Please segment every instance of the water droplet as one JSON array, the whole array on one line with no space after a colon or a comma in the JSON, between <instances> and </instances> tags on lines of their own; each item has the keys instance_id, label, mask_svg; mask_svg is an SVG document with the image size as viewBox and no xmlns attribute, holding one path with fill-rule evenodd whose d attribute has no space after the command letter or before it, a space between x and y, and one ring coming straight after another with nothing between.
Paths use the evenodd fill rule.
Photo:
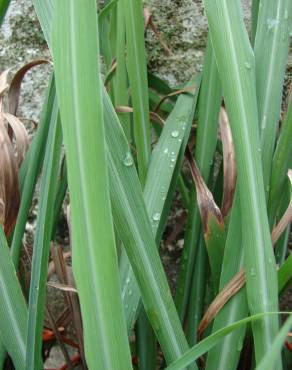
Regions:
<instances>
[{"instance_id":1,"label":"water droplet","mask_svg":"<svg viewBox=\"0 0 292 370\"><path fill-rule=\"evenodd\" d=\"M258 152L261 153L261 148L258 148Z\"/></svg>"},{"instance_id":2,"label":"water droplet","mask_svg":"<svg viewBox=\"0 0 292 370\"><path fill-rule=\"evenodd\" d=\"M129 290L128 294L131 296L132 294L132 290Z\"/></svg>"},{"instance_id":3,"label":"water droplet","mask_svg":"<svg viewBox=\"0 0 292 370\"><path fill-rule=\"evenodd\" d=\"M129 276L128 278L127 276L126 283L129 284L130 280Z\"/></svg>"},{"instance_id":4,"label":"water droplet","mask_svg":"<svg viewBox=\"0 0 292 370\"><path fill-rule=\"evenodd\" d=\"M267 122L267 116L265 115L264 114L261 126L262 130L265 130Z\"/></svg>"},{"instance_id":5,"label":"water droplet","mask_svg":"<svg viewBox=\"0 0 292 370\"><path fill-rule=\"evenodd\" d=\"M160 219L160 215L161 217L160 213L156 212L158 213L154 213L152 217L153 220L155 221L159 221Z\"/></svg>"},{"instance_id":6,"label":"water droplet","mask_svg":"<svg viewBox=\"0 0 292 370\"><path fill-rule=\"evenodd\" d=\"M255 276L255 270L256 269L252 268L250 270L250 276Z\"/></svg>"},{"instance_id":7,"label":"water droplet","mask_svg":"<svg viewBox=\"0 0 292 370\"><path fill-rule=\"evenodd\" d=\"M126 304L125 307L127 310L129 306Z\"/></svg>"},{"instance_id":8,"label":"water droplet","mask_svg":"<svg viewBox=\"0 0 292 370\"><path fill-rule=\"evenodd\" d=\"M245 65L246 69L250 70L251 68L251 64L249 62L245 62Z\"/></svg>"},{"instance_id":9,"label":"water droplet","mask_svg":"<svg viewBox=\"0 0 292 370\"><path fill-rule=\"evenodd\" d=\"M174 156L175 154L174 150L173 152L172 150L171 155Z\"/></svg>"},{"instance_id":10,"label":"water droplet","mask_svg":"<svg viewBox=\"0 0 292 370\"><path fill-rule=\"evenodd\" d=\"M175 162L175 158L173 158L172 157L171 162Z\"/></svg>"},{"instance_id":11,"label":"water droplet","mask_svg":"<svg viewBox=\"0 0 292 370\"><path fill-rule=\"evenodd\" d=\"M133 159L130 153L128 152L124 158L123 160L123 164L128 167L132 166L134 162L133 163Z\"/></svg>"},{"instance_id":12,"label":"water droplet","mask_svg":"<svg viewBox=\"0 0 292 370\"><path fill-rule=\"evenodd\" d=\"M171 135L173 138L177 138L179 135L179 131L177 130L173 130L175 131L172 131Z\"/></svg>"},{"instance_id":13,"label":"water droplet","mask_svg":"<svg viewBox=\"0 0 292 370\"><path fill-rule=\"evenodd\" d=\"M163 152L165 154L169 153L168 152L168 148L165 148Z\"/></svg>"},{"instance_id":14,"label":"water droplet","mask_svg":"<svg viewBox=\"0 0 292 370\"><path fill-rule=\"evenodd\" d=\"M268 18L267 20L267 24L268 30L269 31L273 29L278 26L279 22L279 20L277 19Z\"/></svg>"}]
</instances>

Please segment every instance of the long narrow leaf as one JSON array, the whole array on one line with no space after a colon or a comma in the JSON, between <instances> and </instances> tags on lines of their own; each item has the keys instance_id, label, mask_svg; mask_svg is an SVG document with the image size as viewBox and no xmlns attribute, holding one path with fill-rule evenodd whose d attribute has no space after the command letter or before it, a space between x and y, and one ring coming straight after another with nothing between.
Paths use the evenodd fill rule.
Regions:
<instances>
[{"instance_id":1,"label":"long narrow leaf","mask_svg":"<svg viewBox=\"0 0 292 370\"><path fill-rule=\"evenodd\" d=\"M56 117L56 121L51 123L44 161L43 172L40 190L41 196L38 211L37 225L34 242L30 288L29 294L27 348L26 363L28 368L36 368L42 359L41 355L42 347L42 335L45 306L45 300L47 273L51 238L51 232L54 212L53 205L56 194L57 180L61 149L62 135L60 119Z\"/></svg>"},{"instance_id":2,"label":"long narrow leaf","mask_svg":"<svg viewBox=\"0 0 292 370\"><path fill-rule=\"evenodd\" d=\"M80 300L84 329L85 353L89 368L109 369L131 369L130 353L126 333L125 319L123 315L118 277L117 255L116 255L108 189L109 185L107 170L103 121L102 92L101 80L98 74L99 68L98 39L87 35L98 35L97 12L95 0L64 0L55 4L53 35L53 52L55 67L57 92L59 100L65 147L67 158L69 189L71 197L72 223L73 269Z\"/></svg>"},{"instance_id":3,"label":"long narrow leaf","mask_svg":"<svg viewBox=\"0 0 292 370\"><path fill-rule=\"evenodd\" d=\"M239 1L219 0L214 1L204 0L214 50L224 92L224 96L230 121L233 136L238 167L238 178L242 216L242 230L243 244L245 248L245 265L247 273L247 292L249 307L252 314L271 311L277 311L278 305L276 268L269 229L267 213L260 153L258 149L260 145L258 129L257 102L255 91L254 57L244 25ZM278 331L279 324L276 317L266 317L253 324L253 330L257 362L261 359L269 347ZM222 48L222 44L227 46Z\"/></svg>"},{"instance_id":4,"label":"long narrow leaf","mask_svg":"<svg viewBox=\"0 0 292 370\"><path fill-rule=\"evenodd\" d=\"M284 79L288 53L290 42L290 31L292 23L292 2L288 0L269 1L261 2L259 9L257 28L254 51L255 55L256 79L256 85L258 105L259 123L259 127L261 131L261 142L264 184L266 189L269 184L270 178L271 167L278 123L279 122L282 97L282 90Z\"/></svg>"},{"instance_id":5,"label":"long narrow leaf","mask_svg":"<svg viewBox=\"0 0 292 370\"><path fill-rule=\"evenodd\" d=\"M270 349L266 354L260 363L256 368L256 370L271 370L273 369L277 359L280 354L285 340L289 331L291 330L292 326L292 315L290 315L290 316L286 321L279 333L276 337Z\"/></svg>"},{"instance_id":6,"label":"long narrow leaf","mask_svg":"<svg viewBox=\"0 0 292 370\"><path fill-rule=\"evenodd\" d=\"M122 231L124 244L130 257L131 264L135 267L135 275L140 286L141 291L143 295L145 305L153 305L158 315L154 314L152 310L148 310L150 320L154 328L159 333L158 337L163 345L164 352L169 360L176 357L187 349L187 344L182 332L172 301L170 292L167 286L166 279L157 253L150 226L148 217L145 213L144 203L142 197L140 185L133 164L129 151L127 141L108 96L104 93L104 107L106 135L109 157L109 169L110 177L115 187L111 187L111 195L115 219L116 224L122 223L118 228ZM47 13L43 7L38 9L41 23L49 24L50 13ZM157 266L161 280L154 278L156 269L154 266ZM149 281L146 286L147 292L141 286L145 281ZM124 231L126 226L130 230L129 234ZM128 212L134 212L135 216L129 216ZM133 291L129 292L129 297L133 296ZM162 294L162 300L156 294ZM146 246L149 244L153 246L150 249ZM144 221L138 222L142 216ZM174 335L168 334L174 330ZM133 191L129 190L134 185ZM130 205L125 207L125 202ZM123 176L119 175L122 171ZM152 283L148 283L151 279ZM127 170L125 173L125 166Z\"/></svg>"},{"instance_id":7,"label":"long narrow leaf","mask_svg":"<svg viewBox=\"0 0 292 370\"><path fill-rule=\"evenodd\" d=\"M212 163L217 140L218 122L218 118L220 106L221 92L221 87L215 58L212 47L210 36L207 43L207 48L204 63L202 82L199 99L198 116L198 132L197 130L195 157L202 176L207 184ZM185 242L178 280L178 284L176 294L176 304L181 320L184 317L187 306L189 293L191 290L191 284L192 276L196 255L198 242L200 233L201 221L199 211L196 204L192 219L192 223L189 228L185 238ZM206 256L201 251L200 256ZM192 308L190 308L190 315L192 315ZM205 247L201 242L200 247ZM195 192L194 188L190 191Z\"/></svg>"},{"instance_id":8,"label":"long narrow leaf","mask_svg":"<svg viewBox=\"0 0 292 370\"><path fill-rule=\"evenodd\" d=\"M0 26L1 26L4 19L5 15L10 3L10 0L0 0Z\"/></svg>"},{"instance_id":9,"label":"long narrow leaf","mask_svg":"<svg viewBox=\"0 0 292 370\"><path fill-rule=\"evenodd\" d=\"M206 352L217 344L223 337L227 335L233 331L250 322L256 322L261 319L265 316L275 316L279 313L270 313L265 313L254 315L236 322L224 328L219 330L200 342L192 348L179 359L165 369L166 370L179 370L183 369L194 361ZM291 326L291 322L289 319L289 323Z\"/></svg>"},{"instance_id":10,"label":"long narrow leaf","mask_svg":"<svg viewBox=\"0 0 292 370\"><path fill-rule=\"evenodd\" d=\"M146 58L144 40L144 27L142 7L142 0L121 0L123 4L123 10L126 24L127 64L130 83L130 87L134 111L134 136L137 150L138 168L139 176L142 184L144 184L146 179L146 175L150 157L150 129L149 114L147 73Z\"/></svg>"},{"instance_id":11,"label":"long narrow leaf","mask_svg":"<svg viewBox=\"0 0 292 370\"><path fill-rule=\"evenodd\" d=\"M21 203L15 228L11 248L12 258L15 266L18 266L19 257L22 244L22 240L25 229L26 222L29 210L31 206L34 191L37 180L44 156L47 137L50 125L56 119L57 111L55 96L55 87L54 80L51 78L47 92L47 97L45 101L40 123L35 137L28 152L28 162L21 168L20 175L20 183L22 191Z\"/></svg>"},{"instance_id":12,"label":"long narrow leaf","mask_svg":"<svg viewBox=\"0 0 292 370\"><path fill-rule=\"evenodd\" d=\"M0 298L1 302L0 307L0 334L1 340L12 359L17 370L25 370L26 335L27 329L27 309L26 305L11 257L10 258L9 250L2 226L0 226L0 278Z\"/></svg>"}]
</instances>

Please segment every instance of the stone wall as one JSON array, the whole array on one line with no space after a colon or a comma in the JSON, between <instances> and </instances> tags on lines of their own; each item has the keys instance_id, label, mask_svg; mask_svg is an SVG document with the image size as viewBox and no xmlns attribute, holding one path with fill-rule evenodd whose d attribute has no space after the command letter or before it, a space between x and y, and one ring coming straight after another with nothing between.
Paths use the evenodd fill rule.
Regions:
<instances>
[{"instance_id":1,"label":"stone wall","mask_svg":"<svg viewBox=\"0 0 292 370\"><path fill-rule=\"evenodd\" d=\"M148 62L150 69L173 85L184 82L201 69L207 34L207 23L202 4L202 0L145 0L145 3L149 8L153 16L154 22L171 52L168 56L151 30L147 31ZM50 58L49 53L33 8L31 0L12 0L11 5L3 26L0 30L0 70L10 67L14 71L29 60L39 58ZM19 115L37 120L39 116L40 104L48 78L50 67L46 66L34 68L34 71L29 73L25 81ZM250 0L242 0L243 11L247 27L249 30L250 8ZM290 66L292 66L292 58L290 58Z\"/></svg>"}]
</instances>

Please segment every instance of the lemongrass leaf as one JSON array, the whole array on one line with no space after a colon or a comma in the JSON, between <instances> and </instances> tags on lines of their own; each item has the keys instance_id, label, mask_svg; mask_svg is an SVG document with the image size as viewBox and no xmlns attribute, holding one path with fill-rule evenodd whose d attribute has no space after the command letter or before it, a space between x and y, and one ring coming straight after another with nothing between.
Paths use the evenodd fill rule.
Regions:
<instances>
[{"instance_id":1,"label":"lemongrass leaf","mask_svg":"<svg viewBox=\"0 0 292 370\"><path fill-rule=\"evenodd\" d=\"M126 332L125 320L123 315L118 276L118 269L114 238L108 187L108 178L106 158L102 96L102 85L99 73L99 49L97 37L88 38L88 34L98 35L97 9L95 0L80 0L76 1L64 0L55 4L52 45L58 95L68 170L68 178L72 216L72 245L73 269L80 300L84 331L85 354L89 368L109 369L131 369L130 352ZM112 321L107 320L109 314Z\"/></svg>"},{"instance_id":2,"label":"lemongrass leaf","mask_svg":"<svg viewBox=\"0 0 292 370\"><path fill-rule=\"evenodd\" d=\"M205 0L204 2L210 29L211 37L224 93L225 101L233 136L237 162L242 222L242 235L245 252L245 262L247 282L247 293L249 308L252 314L271 311L277 311L278 307L277 280L277 275L269 228L266 206L265 192L261 162L260 142L258 129L257 102L255 87L254 56L248 39L241 11L240 1L217 0L213 1ZM263 357L278 331L279 325L278 320L274 317L264 317L253 325L253 331L257 363ZM222 48L223 43L228 47Z\"/></svg>"},{"instance_id":3,"label":"lemongrass leaf","mask_svg":"<svg viewBox=\"0 0 292 370\"><path fill-rule=\"evenodd\" d=\"M0 334L1 340L5 348L11 357L16 368L20 370L25 370L26 335L27 331L27 309L25 301L16 273L14 266L9 253L9 249L3 230L2 226L0 226L0 276L0 293L1 297L0 314L0 323L1 327Z\"/></svg>"},{"instance_id":4,"label":"lemongrass leaf","mask_svg":"<svg viewBox=\"0 0 292 370\"><path fill-rule=\"evenodd\" d=\"M212 348L225 336L244 325L250 322L256 322L261 319L265 316L277 316L280 312L267 312L251 316L236 322L224 328L217 331L209 336L193 347L188 351L178 360L173 363L164 370L179 370L183 369L201 356L210 349ZM291 320L289 320L290 325Z\"/></svg>"},{"instance_id":5,"label":"lemongrass leaf","mask_svg":"<svg viewBox=\"0 0 292 370\"><path fill-rule=\"evenodd\" d=\"M259 364L256 368L256 370L272 370L274 367L278 357L280 354L285 340L289 331L291 330L292 326L292 316L291 314L289 318L288 318L276 337L273 342L271 347Z\"/></svg>"},{"instance_id":6,"label":"lemongrass leaf","mask_svg":"<svg viewBox=\"0 0 292 370\"><path fill-rule=\"evenodd\" d=\"M26 355L26 362L27 368L36 368L42 359L41 355L42 347L42 335L45 307L45 299L47 274L51 237L51 233L54 211L53 206L57 184L57 178L60 158L62 139L61 123L58 116L50 128L46 149L40 191L41 195L39 205L36 230L35 234L29 295L28 318L27 350Z\"/></svg>"}]
</instances>

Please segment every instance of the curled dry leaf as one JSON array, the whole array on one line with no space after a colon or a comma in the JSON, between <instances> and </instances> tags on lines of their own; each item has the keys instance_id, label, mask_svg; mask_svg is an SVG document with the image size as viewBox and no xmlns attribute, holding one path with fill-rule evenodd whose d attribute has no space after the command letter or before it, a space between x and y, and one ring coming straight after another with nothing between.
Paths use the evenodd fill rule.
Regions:
<instances>
[{"instance_id":1,"label":"curled dry leaf","mask_svg":"<svg viewBox=\"0 0 292 370\"><path fill-rule=\"evenodd\" d=\"M128 106L117 106L116 108L115 106L115 111L118 113L131 113L133 112L133 108Z\"/></svg>"},{"instance_id":2,"label":"curled dry leaf","mask_svg":"<svg viewBox=\"0 0 292 370\"><path fill-rule=\"evenodd\" d=\"M10 69L8 69L4 71L0 74L0 98L1 98L8 88L9 86L7 79Z\"/></svg>"},{"instance_id":3,"label":"curled dry leaf","mask_svg":"<svg viewBox=\"0 0 292 370\"><path fill-rule=\"evenodd\" d=\"M284 214L278 223L275 227L272 232L272 241L274 245L285 230L289 224L290 223L292 222L292 197L290 201L290 202ZM287 175L290 181L291 187L292 185L292 170L290 169L289 168Z\"/></svg>"},{"instance_id":4,"label":"curled dry leaf","mask_svg":"<svg viewBox=\"0 0 292 370\"><path fill-rule=\"evenodd\" d=\"M76 288L72 286L67 285L53 282L47 282L47 286L50 286L62 291L67 292L69 292L78 293Z\"/></svg>"},{"instance_id":5,"label":"curled dry leaf","mask_svg":"<svg viewBox=\"0 0 292 370\"><path fill-rule=\"evenodd\" d=\"M150 112L150 119L154 122L158 123L160 126L164 126L165 122L161 116L154 112Z\"/></svg>"},{"instance_id":6,"label":"curled dry leaf","mask_svg":"<svg viewBox=\"0 0 292 370\"><path fill-rule=\"evenodd\" d=\"M227 114L225 108L221 107L219 118L220 131L223 149L223 166L224 170L223 189L223 196L222 201L221 212L224 219L227 216L232 206L235 191L236 183L236 170L235 153L232 136L231 130Z\"/></svg>"},{"instance_id":7,"label":"curled dry leaf","mask_svg":"<svg viewBox=\"0 0 292 370\"><path fill-rule=\"evenodd\" d=\"M34 60L26 64L16 72L11 82L8 93L9 105L9 113L16 115L17 110L19 102L20 91L22 82L25 75L30 69L36 66L43 64L49 64L51 63L47 60L43 59L37 59L39 60Z\"/></svg>"},{"instance_id":8,"label":"curled dry leaf","mask_svg":"<svg viewBox=\"0 0 292 370\"><path fill-rule=\"evenodd\" d=\"M146 33L147 28L150 27L156 36L161 45L164 49L168 55L171 55L171 51L163 39L163 38L160 32L157 28L153 21L152 15L149 10L148 8L144 8L144 30Z\"/></svg>"},{"instance_id":9,"label":"curled dry leaf","mask_svg":"<svg viewBox=\"0 0 292 370\"><path fill-rule=\"evenodd\" d=\"M245 274L243 270L242 270L233 277L230 281L223 289L217 297L216 297L208 308L198 327L197 332L198 337L200 338L202 334L207 327L213 320L217 314L230 298L236 294L245 284Z\"/></svg>"},{"instance_id":10,"label":"curled dry leaf","mask_svg":"<svg viewBox=\"0 0 292 370\"><path fill-rule=\"evenodd\" d=\"M15 137L15 143L16 155L18 166L19 168L24 158L29 146L29 137L26 129L23 123L15 116L9 113L4 113L3 115L9 124Z\"/></svg>"},{"instance_id":11,"label":"curled dry leaf","mask_svg":"<svg viewBox=\"0 0 292 370\"><path fill-rule=\"evenodd\" d=\"M229 282L217 296L209 306L200 323L197 332L198 337L200 337L204 331L213 320L218 313L223 307L245 284L245 274L244 269L241 269ZM273 230L271 236L273 246L275 245L280 237L287 227L290 222L292 222L292 198L286 211L278 223ZM292 171L290 168L288 171L288 176L292 187Z\"/></svg>"},{"instance_id":12,"label":"curled dry leaf","mask_svg":"<svg viewBox=\"0 0 292 370\"><path fill-rule=\"evenodd\" d=\"M161 99L156 106L154 110L155 114L156 113L158 112L160 107L165 100L173 96L179 95L185 93L187 93L192 94L196 86L191 86L181 89L175 91L162 97Z\"/></svg>"},{"instance_id":13,"label":"curled dry leaf","mask_svg":"<svg viewBox=\"0 0 292 370\"><path fill-rule=\"evenodd\" d=\"M217 221L218 225L222 225L222 229L224 226L223 219L220 211L218 207L215 202L212 194L205 183L202 177L195 161L189 148L187 148L185 155L188 162L189 168L190 168L192 177L196 187L198 208L200 213L203 226L204 230L205 239L208 238L209 232L209 222L212 217Z\"/></svg>"},{"instance_id":14,"label":"curled dry leaf","mask_svg":"<svg viewBox=\"0 0 292 370\"><path fill-rule=\"evenodd\" d=\"M0 213L0 220L3 225L5 234L9 235L13 228L15 223L18 212L20 200L19 184L18 179L18 170L13 148L4 123L3 113L0 111Z\"/></svg>"}]
</instances>

